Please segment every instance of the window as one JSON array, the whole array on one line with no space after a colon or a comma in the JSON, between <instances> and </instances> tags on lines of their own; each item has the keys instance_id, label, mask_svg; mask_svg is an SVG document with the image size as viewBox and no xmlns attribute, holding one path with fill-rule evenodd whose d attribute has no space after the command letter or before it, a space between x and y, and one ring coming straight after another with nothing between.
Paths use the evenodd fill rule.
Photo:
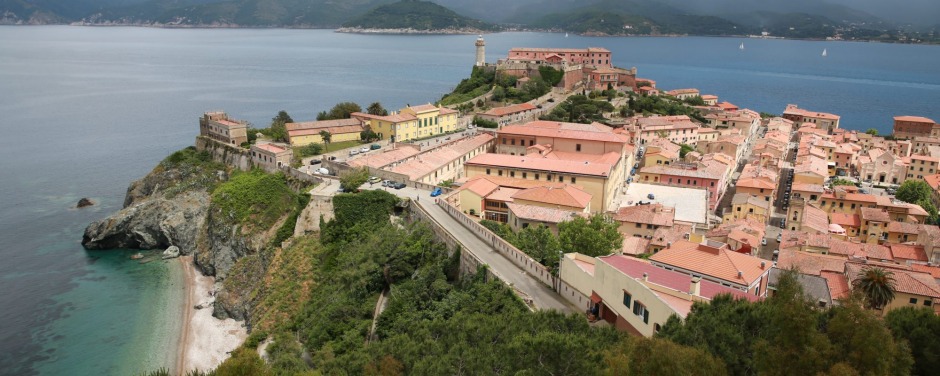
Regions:
<instances>
[{"instance_id":1,"label":"window","mask_svg":"<svg viewBox=\"0 0 940 376\"><path fill-rule=\"evenodd\" d=\"M642 228L642 225L639 223L637 223L635 224L636 228Z\"/></svg>"},{"instance_id":2,"label":"window","mask_svg":"<svg viewBox=\"0 0 940 376\"><path fill-rule=\"evenodd\" d=\"M581 151L581 144L576 144L576 151L579 152Z\"/></svg>"},{"instance_id":3,"label":"window","mask_svg":"<svg viewBox=\"0 0 940 376\"><path fill-rule=\"evenodd\" d=\"M511 145L515 145L516 143L515 141L517 140L514 139L510 139Z\"/></svg>"},{"instance_id":4,"label":"window","mask_svg":"<svg viewBox=\"0 0 940 376\"><path fill-rule=\"evenodd\" d=\"M525 172L522 173L522 177L523 179L527 178L527 173Z\"/></svg>"},{"instance_id":5,"label":"window","mask_svg":"<svg viewBox=\"0 0 940 376\"><path fill-rule=\"evenodd\" d=\"M740 212L741 211L741 207L740 206L736 208L736 211Z\"/></svg>"},{"instance_id":6,"label":"window","mask_svg":"<svg viewBox=\"0 0 940 376\"><path fill-rule=\"evenodd\" d=\"M576 178L575 177L571 177L571 183L574 184L576 182Z\"/></svg>"},{"instance_id":7,"label":"window","mask_svg":"<svg viewBox=\"0 0 940 376\"><path fill-rule=\"evenodd\" d=\"M632 307L631 306L631 303L632 297L629 293L625 292L623 294L623 304L628 308Z\"/></svg>"},{"instance_id":8,"label":"window","mask_svg":"<svg viewBox=\"0 0 940 376\"><path fill-rule=\"evenodd\" d=\"M502 138L502 144L506 144L506 140L507 142L506 138Z\"/></svg>"},{"instance_id":9,"label":"window","mask_svg":"<svg viewBox=\"0 0 940 376\"><path fill-rule=\"evenodd\" d=\"M534 140L529 140L529 146L533 146L534 144Z\"/></svg>"},{"instance_id":10,"label":"window","mask_svg":"<svg viewBox=\"0 0 940 376\"><path fill-rule=\"evenodd\" d=\"M646 309L647 308L638 301L634 304L633 308L633 312L636 316L644 318L643 319L644 323L648 323L649 313Z\"/></svg>"},{"instance_id":11,"label":"window","mask_svg":"<svg viewBox=\"0 0 940 376\"><path fill-rule=\"evenodd\" d=\"M491 174L491 170L490 169L486 169L486 174L489 175Z\"/></svg>"},{"instance_id":12,"label":"window","mask_svg":"<svg viewBox=\"0 0 940 376\"><path fill-rule=\"evenodd\" d=\"M917 300L919 299L915 298L910 298L910 301L909 299L910 304L917 304Z\"/></svg>"},{"instance_id":13,"label":"window","mask_svg":"<svg viewBox=\"0 0 940 376\"><path fill-rule=\"evenodd\" d=\"M515 177L515 171L510 171L510 177Z\"/></svg>"},{"instance_id":14,"label":"window","mask_svg":"<svg viewBox=\"0 0 940 376\"><path fill-rule=\"evenodd\" d=\"M535 181L536 180L539 180L539 176L540 176L537 172L534 176Z\"/></svg>"},{"instance_id":15,"label":"window","mask_svg":"<svg viewBox=\"0 0 940 376\"><path fill-rule=\"evenodd\" d=\"M498 170L498 176L502 176L503 175L503 171L502 170Z\"/></svg>"},{"instance_id":16,"label":"window","mask_svg":"<svg viewBox=\"0 0 940 376\"><path fill-rule=\"evenodd\" d=\"M925 299L923 305L926 306L930 306L932 305L932 301L929 299Z\"/></svg>"},{"instance_id":17,"label":"window","mask_svg":"<svg viewBox=\"0 0 940 376\"><path fill-rule=\"evenodd\" d=\"M559 176L558 179L559 182L564 182L564 178L563 176Z\"/></svg>"}]
</instances>

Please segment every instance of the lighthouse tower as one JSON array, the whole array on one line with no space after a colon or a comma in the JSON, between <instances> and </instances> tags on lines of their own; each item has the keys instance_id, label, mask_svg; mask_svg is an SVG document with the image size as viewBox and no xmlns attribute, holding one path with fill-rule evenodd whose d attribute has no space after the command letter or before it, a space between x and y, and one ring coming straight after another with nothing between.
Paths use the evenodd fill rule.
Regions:
<instances>
[{"instance_id":1,"label":"lighthouse tower","mask_svg":"<svg viewBox=\"0 0 940 376\"><path fill-rule=\"evenodd\" d=\"M480 34L475 43L476 49L476 61L475 66L485 66L485 42L482 36Z\"/></svg>"}]
</instances>

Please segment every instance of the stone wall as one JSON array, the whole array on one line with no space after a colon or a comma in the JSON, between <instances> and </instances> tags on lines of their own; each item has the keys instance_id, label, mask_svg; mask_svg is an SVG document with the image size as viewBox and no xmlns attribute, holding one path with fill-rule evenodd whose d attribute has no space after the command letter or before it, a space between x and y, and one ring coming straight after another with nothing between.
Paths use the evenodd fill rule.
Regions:
<instances>
[{"instance_id":1,"label":"stone wall","mask_svg":"<svg viewBox=\"0 0 940 376\"><path fill-rule=\"evenodd\" d=\"M247 171L251 169L253 165L249 151L240 147L226 144L204 136L197 136L195 142L196 149L199 151L209 151L212 156L214 161L231 166L243 171Z\"/></svg>"}]
</instances>

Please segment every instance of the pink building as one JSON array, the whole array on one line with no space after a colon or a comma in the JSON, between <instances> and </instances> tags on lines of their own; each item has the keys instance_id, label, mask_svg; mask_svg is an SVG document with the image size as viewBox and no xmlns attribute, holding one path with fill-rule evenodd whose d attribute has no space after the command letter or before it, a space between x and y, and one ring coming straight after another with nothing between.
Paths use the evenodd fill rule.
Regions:
<instances>
[{"instance_id":1,"label":"pink building","mask_svg":"<svg viewBox=\"0 0 940 376\"><path fill-rule=\"evenodd\" d=\"M555 63L566 62L570 64L581 64L602 67L611 67L611 52L604 48L589 47L585 49L543 48L514 48L510 49L508 58L511 60L532 61Z\"/></svg>"}]
</instances>

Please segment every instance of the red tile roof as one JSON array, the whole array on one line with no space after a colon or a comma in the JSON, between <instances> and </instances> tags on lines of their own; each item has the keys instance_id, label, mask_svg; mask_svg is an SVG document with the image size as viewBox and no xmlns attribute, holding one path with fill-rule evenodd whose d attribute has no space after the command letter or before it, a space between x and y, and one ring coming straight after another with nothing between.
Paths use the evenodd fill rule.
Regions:
<instances>
[{"instance_id":1,"label":"red tile roof","mask_svg":"<svg viewBox=\"0 0 940 376\"><path fill-rule=\"evenodd\" d=\"M936 279L940 279L940 267L936 266L927 265L914 263L910 265L913 270L916 271L930 274L930 275Z\"/></svg>"},{"instance_id":2,"label":"red tile roof","mask_svg":"<svg viewBox=\"0 0 940 376\"><path fill-rule=\"evenodd\" d=\"M287 150L286 148L272 143L266 143L262 144L256 144L252 146L255 148L260 149L268 152L275 153L275 154L283 152Z\"/></svg>"},{"instance_id":3,"label":"red tile roof","mask_svg":"<svg viewBox=\"0 0 940 376\"><path fill-rule=\"evenodd\" d=\"M605 129L592 125L546 121L535 121L521 125L511 125L501 128L498 133L500 136L507 135L532 136L538 137L559 138L590 141L597 141L619 143L625 144L629 142L629 137L619 134L613 133L609 127Z\"/></svg>"},{"instance_id":4,"label":"red tile roof","mask_svg":"<svg viewBox=\"0 0 940 376\"><path fill-rule=\"evenodd\" d=\"M897 292L929 297L936 298L940 298L940 286L930 274L904 270L896 269L890 270L895 281L895 288ZM850 262L846 264L846 273L850 286L856 278L859 273L870 265L860 263Z\"/></svg>"},{"instance_id":5,"label":"red tile roof","mask_svg":"<svg viewBox=\"0 0 940 376\"><path fill-rule=\"evenodd\" d=\"M536 109L536 106L529 103L522 103L508 106L494 108L487 111L482 114L486 115L495 116L499 117L532 110Z\"/></svg>"},{"instance_id":6,"label":"red tile roof","mask_svg":"<svg viewBox=\"0 0 940 376\"><path fill-rule=\"evenodd\" d=\"M888 232L891 232L907 234L916 234L920 231L921 225L915 223L899 222L893 221L888 224L887 228Z\"/></svg>"},{"instance_id":7,"label":"red tile roof","mask_svg":"<svg viewBox=\"0 0 940 376\"><path fill-rule=\"evenodd\" d=\"M814 275L821 275L821 272L826 271L841 273L845 270L845 264L848 260L843 256L835 256L783 249L778 253L778 262L777 267L781 269L797 268L800 273Z\"/></svg>"},{"instance_id":8,"label":"red tile roof","mask_svg":"<svg viewBox=\"0 0 940 376\"><path fill-rule=\"evenodd\" d=\"M550 223L558 223L569 220L576 216L578 214L571 211L520 204L513 202L507 204L510 211L517 217L521 219Z\"/></svg>"},{"instance_id":9,"label":"red tile roof","mask_svg":"<svg viewBox=\"0 0 940 376\"><path fill-rule=\"evenodd\" d=\"M286 123L285 128L289 131L311 129L316 129L321 130L326 128L341 127L346 126L361 125L360 119L350 118L348 119L340 119L317 121L304 122Z\"/></svg>"},{"instance_id":10,"label":"red tile roof","mask_svg":"<svg viewBox=\"0 0 940 376\"><path fill-rule=\"evenodd\" d=\"M932 123L936 123L932 119L924 117L916 116L898 116L894 117L895 122L896 121L919 122Z\"/></svg>"},{"instance_id":11,"label":"red tile roof","mask_svg":"<svg viewBox=\"0 0 940 376\"><path fill-rule=\"evenodd\" d=\"M589 205L592 197L589 193L569 185L560 188L548 187L536 187L523 190L516 193L513 197L514 200L521 200L544 203L545 204L554 205L584 209Z\"/></svg>"},{"instance_id":12,"label":"red tile roof","mask_svg":"<svg viewBox=\"0 0 940 376\"><path fill-rule=\"evenodd\" d=\"M845 227L853 227L858 228L862 225L858 215L852 214L832 213L830 218L830 222Z\"/></svg>"},{"instance_id":13,"label":"red tile roof","mask_svg":"<svg viewBox=\"0 0 940 376\"><path fill-rule=\"evenodd\" d=\"M830 293L831 298L835 300L847 297L850 293L850 289L848 284L848 280L842 272L822 271L819 275L826 280Z\"/></svg>"},{"instance_id":14,"label":"red tile roof","mask_svg":"<svg viewBox=\"0 0 940 376\"><path fill-rule=\"evenodd\" d=\"M891 221L890 216L886 210L879 208L875 208L862 207L860 210L862 219L868 221L873 221L886 223Z\"/></svg>"},{"instance_id":15,"label":"red tile roof","mask_svg":"<svg viewBox=\"0 0 940 376\"><path fill-rule=\"evenodd\" d=\"M757 280L770 269L768 262L759 258L731 251L727 249L714 248L680 239L667 248L653 255L650 261L676 267L738 284L749 285ZM741 278L737 275L741 272Z\"/></svg>"},{"instance_id":16,"label":"red tile roof","mask_svg":"<svg viewBox=\"0 0 940 376\"><path fill-rule=\"evenodd\" d=\"M673 226L675 212L674 208L661 206L663 205L658 203L649 205L638 205L623 207L619 208L613 216L614 220L621 222L649 224L660 226Z\"/></svg>"},{"instance_id":17,"label":"red tile roof","mask_svg":"<svg viewBox=\"0 0 940 376\"><path fill-rule=\"evenodd\" d=\"M911 244L889 244L890 252L895 259L908 260L927 262L928 258L923 246Z\"/></svg>"}]
</instances>

